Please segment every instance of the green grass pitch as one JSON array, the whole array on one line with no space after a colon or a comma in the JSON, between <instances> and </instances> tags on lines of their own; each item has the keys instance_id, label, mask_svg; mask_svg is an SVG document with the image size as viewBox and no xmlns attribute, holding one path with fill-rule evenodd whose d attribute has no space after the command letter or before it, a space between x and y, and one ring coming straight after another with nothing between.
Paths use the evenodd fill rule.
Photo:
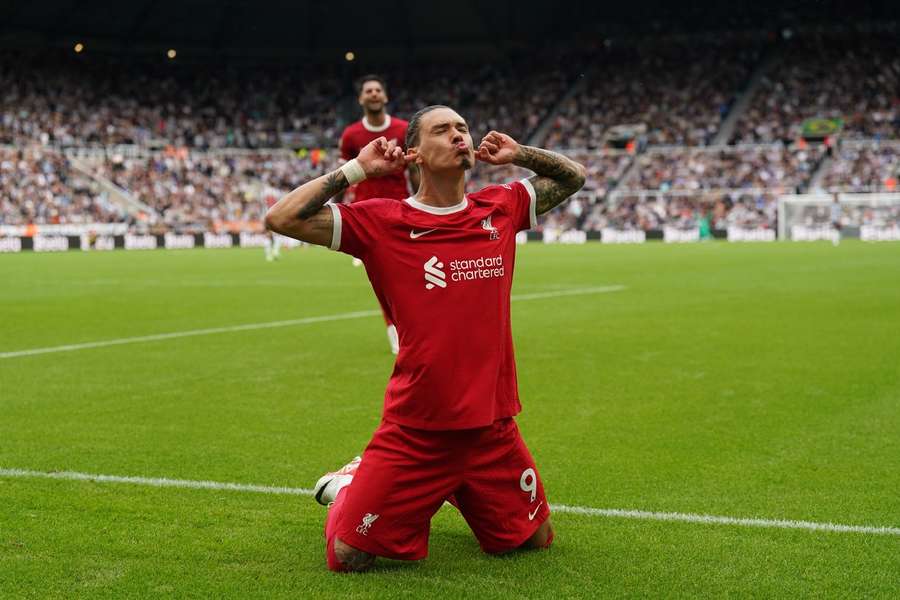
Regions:
<instances>
[{"instance_id":1,"label":"green grass pitch","mask_svg":"<svg viewBox=\"0 0 900 600\"><path fill-rule=\"evenodd\" d=\"M900 247L896 244L717 244L520 247L513 293L526 294L611 285L626 286L617 292L515 301L512 311L523 412L518 419L554 504L900 528ZM482 555L460 515L445 507L433 521L429 559L411 564L382 561L370 574L341 576L324 568L322 526L325 512L311 497L0 476L0 598L99 597L308 598L885 597L900 597L900 536L644 520L556 513L557 541L549 551L494 557ZM0 469L24 469L305 487L360 451L379 421L382 393L392 364L380 317L375 316L0 359ZM261 250L212 250L0 255L0 352L377 309L366 277L347 257L318 248L287 251L279 263L265 264Z\"/></svg>"}]
</instances>

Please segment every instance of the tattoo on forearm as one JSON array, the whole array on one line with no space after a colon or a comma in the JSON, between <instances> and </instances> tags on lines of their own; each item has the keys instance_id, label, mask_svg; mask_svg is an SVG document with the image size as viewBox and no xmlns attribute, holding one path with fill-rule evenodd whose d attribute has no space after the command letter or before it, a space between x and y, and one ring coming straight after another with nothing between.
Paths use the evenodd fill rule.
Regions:
<instances>
[{"instance_id":1,"label":"tattoo on forearm","mask_svg":"<svg viewBox=\"0 0 900 600\"><path fill-rule=\"evenodd\" d=\"M298 217L305 220L317 214L327 201L349 186L346 176L339 169L329 174L324 181L322 189L299 211Z\"/></svg>"},{"instance_id":2,"label":"tattoo on forearm","mask_svg":"<svg viewBox=\"0 0 900 600\"><path fill-rule=\"evenodd\" d=\"M585 183L584 167L561 154L529 146L519 146L519 151L512 163L534 171L537 175L531 179L536 195L536 213L542 214L550 210L579 190Z\"/></svg>"}]
</instances>

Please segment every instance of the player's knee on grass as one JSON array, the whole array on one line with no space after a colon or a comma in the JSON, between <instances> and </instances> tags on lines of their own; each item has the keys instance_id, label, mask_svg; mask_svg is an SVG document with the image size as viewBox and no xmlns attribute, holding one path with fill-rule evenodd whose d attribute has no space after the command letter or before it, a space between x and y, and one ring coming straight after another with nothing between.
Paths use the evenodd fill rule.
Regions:
<instances>
[{"instance_id":1,"label":"player's knee on grass","mask_svg":"<svg viewBox=\"0 0 900 600\"><path fill-rule=\"evenodd\" d=\"M498 551L485 550L490 554L501 555L523 550L531 550L547 548L552 544L554 537L554 532L549 519L542 523L536 531L524 542L516 548Z\"/></svg>"},{"instance_id":2,"label":"player's knee on grass","mask_svg":"<svg viewBox=\"0 0 900 600\"><path fill-rule=\"evenodd\" d=\"M522 548L527 549L534 549L547 548L552 544L554 533L552 526L549 519L543 522L534 534L523 544Z\"/></svg>"},{"instance_id":3,"label":"player's knee on grass","mask_svg":"<svg viewBox=\"0 0 900 600\"><path fill-rule=\"evenodd\" d=\"M343 571L360 572L369 569L375 561L375 555L359 550L345 543L336 537L333 541L333 552L338 564L334 565L329 559L329 569L336 571Z\"/></svg>"}]
</instances>

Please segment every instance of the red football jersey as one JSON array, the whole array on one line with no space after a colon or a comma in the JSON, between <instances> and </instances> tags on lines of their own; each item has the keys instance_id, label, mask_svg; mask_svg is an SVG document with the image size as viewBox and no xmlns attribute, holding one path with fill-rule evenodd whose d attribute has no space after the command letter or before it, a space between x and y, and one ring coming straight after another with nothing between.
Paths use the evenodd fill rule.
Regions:
<instances>
[{"instance_id":1,"label":"red football jersey","mask_svg":"<svg viewBox=\"0 0 900 600\"><path fill-rule=\"evenodd\" d=\"M365 118L346 127L341 136L340 145L341 156L345 160L350 160L357 157L361 149L371 142L379 137L384 136L390 141L395 141L405 149L405 140L408 124L405 120L386 115L385 124L377 127L371 126ZM354 202L374 198L385 198L399 200L405 199L409 194L405 170L394 174L383 177L364 180L354 186Z\"/></svg>"},{"instance_id":2,"label":"red football jersey","mask_svg":"<svg viewBox=\"0 0 900 600\"><path fill-rule=\"evenodd\" d=\"M385 199L373 199L349 205L331 205L335 224L331 248L362 259L377 297L396 326L401 347L385 394L384 419L413 428L437 430L465 429L491 425L497 419L514 416L520 412L510 319L510 296L516 248L516 232L536 226L535 195L529 180L492 186L466 196L455 206L437 209L409 198L401 202Z\"/></svg>"}]
</instances>

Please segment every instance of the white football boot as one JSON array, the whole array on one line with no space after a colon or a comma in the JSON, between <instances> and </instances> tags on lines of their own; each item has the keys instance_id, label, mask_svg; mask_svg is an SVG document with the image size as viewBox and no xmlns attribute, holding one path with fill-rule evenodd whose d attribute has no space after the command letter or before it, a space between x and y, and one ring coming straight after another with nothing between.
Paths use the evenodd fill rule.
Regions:
<instances>
[{"instance_id":1,"label":"white football boot","mask_svg":"<svg viewBox=\"0 0 900 600\"><path fill-rule=\"evenodd\" d=\"M319 478L313 489L313 494L316 501L322 505L327 506L334 502L335 498L340 490L351 482L361 462L361 457L357 456L337 471L327 473Z\"/></svg>"}]
</instances>

